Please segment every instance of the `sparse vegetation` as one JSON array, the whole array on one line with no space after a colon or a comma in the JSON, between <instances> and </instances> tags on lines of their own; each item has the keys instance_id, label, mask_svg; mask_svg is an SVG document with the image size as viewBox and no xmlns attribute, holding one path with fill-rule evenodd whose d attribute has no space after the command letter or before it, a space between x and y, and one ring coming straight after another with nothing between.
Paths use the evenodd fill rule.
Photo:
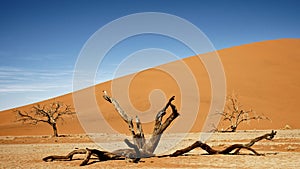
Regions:
<instances>
[{"instance_id":1,"label":"sparse vegetation","mask_svg":"<svg viewBox=\"0 0 300 169\"><path fill-rule=\"evenodd\" d=\"M16 112L17 116L17 121L22 121L20 122L36 125L39 123L46 123L50 125L52 127L53 131L53 135L54 137L58 137L57 124L58 121L63 119L64 116L76 114L72 110L71 106L58 101L54 101L48 105L40 105L38 104L33 106L29 112L17 110L13 111Z\"/></svg>"},{"instance_id":2,"label":"sparse vegetation","mask_svg":"<svg viewBox=\"0 0 300 169\"><path fill-rule=\"evenodd\" d=\"M270 120L269 118L263 115L257 115L252 109L246 110L242 108L243 106L240 102L238 96L234 93L227 97L227 101L226 106L224 111L220 113L223 117L222 116L222 121L227 122L225 121L229 122L229 126L224 130L218 130L217 128L217 131L226 132L235 132L239 126L239 125L243 123L247 123L251 121L252 120Z\"/></svg>"}]
</instances>

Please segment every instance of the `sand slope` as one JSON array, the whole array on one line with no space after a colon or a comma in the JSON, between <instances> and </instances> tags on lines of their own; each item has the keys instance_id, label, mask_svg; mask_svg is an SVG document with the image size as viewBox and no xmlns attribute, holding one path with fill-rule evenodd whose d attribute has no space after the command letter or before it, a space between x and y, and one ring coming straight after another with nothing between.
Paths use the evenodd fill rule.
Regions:
<instances>
[{"instance_id":1,"label":"sand slope","mask_svg":"<svg viewBox=\"0 0 300 169\"><path fill-rule=\"evenodd\" d=\"M298 105L300 98L300 75L299 71L300 63L300 39L281 39L254 43L220 50L218 52L223 63L226 76L227 86L227 93L234 91L239 95L244 108L252 108L258 113L263 113L273 120L269 121L252 122L248 125L241 126L241 129L277 129L282 128L287 124L294 128L300 128L299 120L300 116ZM129 104L123 106L125 110L134 114L144 112L142 115L145 123L144 128L145 132L151 132L153 124L150 119L153 119L157 110L161 108L168 97L175 95L176 99L175 103L182 114L176 121L174 127L183 125L190 115L194 114L194 105L200 103L195 97L195 93L190 92L181 94L177 83L175 79L160 69L167 69L172 71L179 75L186 76L177 68L183 64L187 65L193 73L199 88L199 92L201 97L200 106L197 110L198 116L193 119L194 124L191 131L195 132L200 131L209 109L211 96L210 83L208 76L200 60L196 57L190 57L185 59L167 64L114 80L113 84L123 86L126 81L130 80L130 85L127 90L120 89L115 85L114 92L122 93L129 92L129 96L132 104L136 110L132 109ZM46 125L41 124L36 126L24 125L15 122L16 117L12 110L0 111L0 135L33 135L52 134L51 128ZM120 118L111 105L103 100L101 94L101 90L106 90L111 94L111 80L86 90L94 90L96 94L96 98L85 98L83 102L86 102L87 107L92 100L98 102L98 107L93 110L86 109L86 113L100 109L105 120L116 130L125 133L129 133L125 123ZM84 133L77 118L67 118L63 124L59 124L59 133ZM72 94L67 94L54 99L73 105L73 101ZM27 105L17 109L28 110L32 105ZM188 104L182 105L182 98L187 99ZM92 122L90 123L100 126L99 121ZM199 56L204 57L209 57L210 53ZM42 101L41 105L46 103L53 100ZM157 89L164 92L165 98L161 93Z\"/></svg>"}]
</instances>

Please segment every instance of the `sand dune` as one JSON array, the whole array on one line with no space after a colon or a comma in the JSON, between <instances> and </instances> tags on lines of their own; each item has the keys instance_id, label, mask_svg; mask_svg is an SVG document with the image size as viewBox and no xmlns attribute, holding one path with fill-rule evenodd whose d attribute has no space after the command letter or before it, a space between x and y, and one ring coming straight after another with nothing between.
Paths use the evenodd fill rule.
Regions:
<instances>
[{"instance_id":1,"label":"sand dune","mask_svg":"<svg viewBox=\"0 0 300 169\"><path fill-rule=\"evenodd\" d=\"M300 39L280 39L254 43L225 49L217 51L222 61L226 75L227 89L228 94L234 91L240 96L240 100L246 109L252 108L258 113L262 113L270 118L272 121L266 121L252 122L247 125L243 125L240 129L279 129L288 124L293 128L300 128L299 120L300 116L298 105L300 98L300 76L299 72L300 60ZM153 123L152 120L159 109L161 109L168 97L175 95L176 97L175 103L182 115L175 122L173 127L178 131L187 123L193 123L192 127L190 131L194 132L201 131L204 122L210 105L211 95L210 83L207 72L198 57L192 56L179 61L173 62L117 79L112 82L111 81L99 84L86 90L90 90L96 94L96 98L84 98L82 104L88 105L95 100L98 106L90 110L86 109L81 114L88 113L94 111L101 110L103 117L102 121L109 123L113 129L123 133L128 133L126 125L121 119L110 104L103 100L101 94L101 90L106 90L111 93L111 84L113 84L113 92L122 93L127 96L125 92L127 92L134 109L128 104L123 103L123 108L127 111L133 114L139 114L144 123L144 131L151 132ZM0 135L44 135L52 133L51 128L44 124L40 124L36 126L24 125L16 121L16 117L12 110L0 111ZM169 70L180 76L187 76L179 68L182 64L187 65L194 75L196 82L199 87L200 100L200 107L195 109L194 105L199 104L199 100L195 96L195 92L180 93L178 81L162 70ZM77 118L67 118L63 124L59 124L59 133L73 134L84 132ZM73 93L54 98L55 99L73 105ZM100 129L102 124L97 121L91 121L91 125L97 125ZM130 81L129 87L125 90L119 87L123 85ZM17 108L21 110L28 110L32 105ZM40 102L41 105L54 100L54 99ZM202 57L209 57L210 53L199 56ZM85 91L78 91L75 95L79 93ZM187 121L192 117L192 121ZM196 113L197 117L193 117Z\"/></svg>"}]
</instances>

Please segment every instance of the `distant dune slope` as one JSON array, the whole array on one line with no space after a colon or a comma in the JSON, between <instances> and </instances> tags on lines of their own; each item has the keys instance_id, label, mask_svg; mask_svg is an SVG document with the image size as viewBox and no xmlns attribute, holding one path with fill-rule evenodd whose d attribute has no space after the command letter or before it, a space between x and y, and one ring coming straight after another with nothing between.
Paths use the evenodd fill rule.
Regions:
<instances>
[{"instance_id":1,"label":"distant dune slope","mask_svg":"<svg viewBox=\"0 0 300 169\"><path fill-rule=\"evenodd\" d=\"M234 92L238 94L245 109L253 108L258 114L262 113L270 118L271 121L250 122L249 124L242 125L240 129L277 129L282 128L286 125L299 129L300 125L299 121L300 117L299 107L300 93L300 39L280 39L254 43L220 50L218 52L223 64L226 76L228 94ZM176 95L176 104L181 111L181 95L177 81L161 69L168 69L176 72L178 66L183 63L187 65L194 74L198 85L201 98L197 117L191 122L182 120L189 116L190 110L193 110L193 106L198 103L193 93L185 93L188 103L183 110L185 112L179 111L183 115L174 121L174 127L189 123L195 123L190 131L195 132L200 131L205 120L210 104L211 95L210 82L206 71L198 57L193 56L184 59L180 61L176 61L114 80L114 84L122 85L126 80L132 79L128 90L131 101L136 110L130 108L130 105L124 105L124 109L130 112L145 112L141 115L147 120L143 127L146 132L151 132L153 123L148 119L153 119L157 111L165 104L165 100L160 93L159 90L163 91L166 97ZM24 125L16 121L16 115L10 110L0 112L0 135L31 135L52 134L51 128L44 124L40 124L36 126ZM111 81L99 84L92 88L86 90L95 90L97 102L105 120L116 130L124 133L128 133L127 125L123 122L115 111L113 107L102 99L101 90L107 90L110 94ZM59 133L82 133L84 132L77 118L67 118L63 124L58 125ZM40 104L45 104L54 100L61 101L73 105L72 93L55 98L40 102ZM28 105L17 108L21 110L27 110L33 105ZM209 57L210 53L200 55L200 57ZM95 125L102 126L101 122L96 122ZM128 92L120 89L119 93Z\"/></svg>"}]
</instances>

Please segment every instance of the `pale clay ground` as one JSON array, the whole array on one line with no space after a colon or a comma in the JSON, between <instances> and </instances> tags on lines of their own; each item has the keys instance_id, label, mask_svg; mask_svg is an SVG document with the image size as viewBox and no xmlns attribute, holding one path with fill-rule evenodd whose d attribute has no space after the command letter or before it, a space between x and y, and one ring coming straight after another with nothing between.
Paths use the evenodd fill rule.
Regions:
<instances>
[{"instance_id":1,"label":"pale clay ground","mask_svg":"<svg viewBox=\"0 0 300 169\"><path fill-rule=\"evenodd\" d=\"M79 165L84 157L84 155L76 155L73 161L65 161L45 162L41 160L44 157L50 155L64 155L76 148L85 148L85 147L102 149L93 143L48 143L26 144L14 144L13 140L17 137L8 137L4 136L0 137L0 140L12 140L11 143L0 144L0 169L15 168L53 168L57 169L70 168L132 168L130 169L139 168L276 168L293 169L300 168L300 130L279 130L273 141L262 141L253 146L258 152L267 154L264 156L257 156L249 155L249 151L242 151L243 155L205 155L205 151L198 149L193 150L185 156L182 156L174 158L154 158L142 159L140 163L136 164L127 162L123 160L119 161L108 161L100 162L96 159L91 160L90 165L80 167ZM214 133L206 142L212 146L218 146L215 148L221 148L234 143L245 143L254 138L271 131L248 131L246 132L240 131L236 133ZM173 152L178 147L184 146L185 147L191 144L199 138L199 133L193 133L186 136L181 143L168 152ZM115 141L113 145L116 147L124 139L115 135L101 134L99 142ZM160 144L159 149L166 147L168 147L169 143L180 136L180 134L166 134L165 139ZM81 139L80 135L76 135L72 136ZM31 136L35 137L39 136Z\"/></svg>"}]
</instances>

